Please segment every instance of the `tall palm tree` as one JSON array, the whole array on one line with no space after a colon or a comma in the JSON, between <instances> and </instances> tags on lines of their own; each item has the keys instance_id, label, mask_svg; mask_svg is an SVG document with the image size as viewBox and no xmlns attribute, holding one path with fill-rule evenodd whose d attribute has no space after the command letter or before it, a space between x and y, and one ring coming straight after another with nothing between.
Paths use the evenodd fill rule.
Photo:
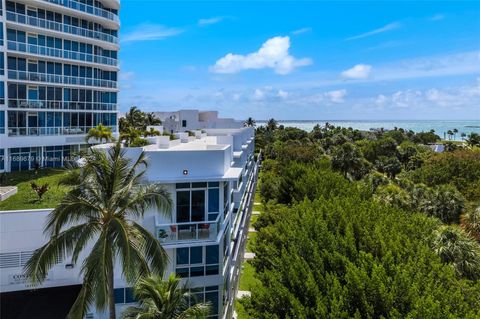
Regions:
<instances>
[{"instance_id":1,"label":"tall palm tree","mask_svg":"<svg viewBox=\"0 0 480 319\"><path fill-rule=\"evenodd\" d=\"M134 288L134 295L137 299L140 305L127 308L123 315L123 319L140 319L144 318L155 319L196 319L205 318L209 311L209 305L204 303L197 303L191 306L190 300L195 297L190 294L188 288L184 285L180 285L180 279L171 274L167 281L163 281L161 277L157 276L149 276L138 281Z\"/></svg>"},{"instance_id":2,"label":"tall palm tree","mask_svg":"<svg viewBox=\"0 0 480 319\"><path fill-rule=\"evenodd\" d=\"M112 129L109 127L105 126L102 124L98 124L95 128L91 128L88 132L86 138L86 142L89 143L89 141L93 138L97 140L101 143L105 140L105 142L111 141L115 138L113 138Z\"/></svg>"},{"instance_id":3,"label":"tall palm tree","mask_svg":"<svg viewBox=\"0 0 480 319\"><path fill-rule=\"evenodd\" d=\"M256 125L256 121L251 117L250 117L244 122L244 126L249 127L255 127Z\"/></svg>"},{"instance_id":4,"label":"tall palm tree","mask_svg":"<svg viewBox=\"0 0 480 319\"><path fill-rule=\"evenodd\" d=\"M268 131L272 131L276 130L278 126L278 122L273 118L270 118L272 119L269 119L266 126Z\"/></svg>"},{"instance_id":5,"label":"tall palm tree","mask_svg":"<svg viewBox=\"0 0 480 319\"><path fill-rule=\"evenodd\" d=\"M145 123L148 127L149 126L161 125L162 123L160 119L156 117L154 113L152 112L145 114Z\"/></svg>"},{"instance_id":6,"label":"tall palm tree","mask_svg":"<svg viewBox=\"0 0 480 319\"><path fill-rule=\"evenodd\" d=\"M458 129L454 128L452 132L455 140L456 137L457 132L458 134Z\"/></svg>"},{"instance_id":7,"label":"tall palm tree","mask_svg":"<svg viewBox=\"0 0 480 319\"><path fill-rule=\"evenodd\" d=\"M453 135L454 135L452 130L448 130L447 133L449 140L451 140Z\"/></svg>"},{"instance_id":8,"label":"tall palm tree","mask_svg":"<svg viewBox=\"0 0 480 319\"><path fill-rule=\"evenodd\" d=\"M70 255L73 264L77 263L79 254L88 247L89 253L80 267L80 272L83 277L83 284L79 294L67 318L83 318L89 307L94 306L100 310L108 307L110 319L115 319L114 282L114 267L117 262L121 265L123 278L131 285L140 277L152 273L163 273L168 257L157 239L137 222L148 208L153 208L169 216L172 204L168 191L160 184L142 184L141 180L147 167L146 157L143 153L134 161L126 158L119 142L114 146L108 152L92 149L83 166L79 185L71 190L48 216L44 232L51 239L46 244L36 251L26 265L24 271L34 284L38 284L44 281L50 269L61 259L65 259Z\"/></svg>"}]
</instances>

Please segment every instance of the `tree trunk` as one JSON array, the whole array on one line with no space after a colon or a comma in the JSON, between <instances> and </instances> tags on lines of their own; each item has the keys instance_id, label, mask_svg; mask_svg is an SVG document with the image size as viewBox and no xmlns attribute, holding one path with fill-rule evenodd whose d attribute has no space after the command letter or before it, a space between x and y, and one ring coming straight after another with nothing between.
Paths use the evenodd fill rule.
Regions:
<instances>
[{"instance_id":1,"label":"tree trunk","mask_svg":"<svg viewBox=\"0 0 480 319\"><path fill-rule=\"evenodd\" d=\"M113 264L110 270L109 268L108 279L107 277L108 283L108 299L109 315L109 319L116 319L115 303L114 288L114 275Z\"/></svg>"}]
</instances>

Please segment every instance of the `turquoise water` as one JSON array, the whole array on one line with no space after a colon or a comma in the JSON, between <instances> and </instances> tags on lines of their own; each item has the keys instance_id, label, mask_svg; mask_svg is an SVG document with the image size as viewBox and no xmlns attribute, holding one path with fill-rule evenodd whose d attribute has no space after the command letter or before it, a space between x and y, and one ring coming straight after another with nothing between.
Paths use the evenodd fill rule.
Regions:
<instances>
[{"instance_id":1,"label":"turquoise water","mask_svg":"<svg viewBox=\"0 0 480 319\"><path fill-rule=\"evenodd\" d=\"M461 121L457 120L446 120L440 121L436 120L426 121L416 121L410 120L396 121L392 120L382 121L369 121L325 120L299 120L295 121L277 121L284 126L296 127L307 131L311 131L315 125L319 124L322 126L327 122L336 126L346 127L350 127L361 130L368 130L375 128L393 129L396 127L417 132L435 130L436 134L443 138L445 133L449 130L457 129L459 131L456 135L456 140L461 140L461 132L468 134L472 132L480 133L480 120L465 120ZM257 121L257 125L261 125L265 124L265 121Z\"/></svg>"}]
</instances>

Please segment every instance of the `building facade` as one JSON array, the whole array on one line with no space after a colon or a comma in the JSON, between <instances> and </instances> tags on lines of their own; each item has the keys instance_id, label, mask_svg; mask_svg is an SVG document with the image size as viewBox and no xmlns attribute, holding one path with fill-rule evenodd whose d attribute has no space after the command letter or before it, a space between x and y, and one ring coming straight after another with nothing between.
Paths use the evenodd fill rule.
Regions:
<instances>
[{"instance_id":1,"label":"building facade","mask_svg":"<svg viewBox=\"0 0 480 319\"><path fill-rule=\"evenodd\" d=\"M172 213L166 217L162 212L151 210L147 212L141 222L144 227L155 235L167 252L169 261L165 277L173 273L186 281L197 301L210 302L213 310L208 318L231 318L243 254L243 249L248 231L246 227L251 208L258 170L258 165L254 157L254 128L235 128L193 130L189 133L177 132L173 140L168 136L149 137L149 145L137 148L126 148L126 156L134 160L143 151L149 160L144 183L160 183L167 188L173 201ZM81 281L79 274L82 258L74 266L68 259L59 261L49 273L46 280L35 297L29 294L29 284L22 275L22 267L33 251L48 240L42 232L46 216L51 210L0 211L0 291L5 302L9 300L14 312L18 310L13 304L20 303L26 309L29 302L24 300L59 294L65 298L78 292ZM118 317L127 306L135 303L131 288L122 277L121 269L117 264L115 271L115 294ZM106 318L106 314L92 309L87 318L91 319ZM94 147L107 151L111 145L103 144ZM73 302L71 298L64 303ZM156 127L162 131L164 127Z\"/></svg>"},{"instance_id":2,"label":"building facade","mask_svg":"<svg viewBox=\"0 0 480 319\"><path fill-rule=\"evenodd\" d=\"M89 129L101 123L117 131L117 113L119 30L120 25L118 11L121 4L118 0L0 0L0 172L26 170L36 167L60 167L69 156L85 144L85 135Z\"/></svg>"}]
</instances>

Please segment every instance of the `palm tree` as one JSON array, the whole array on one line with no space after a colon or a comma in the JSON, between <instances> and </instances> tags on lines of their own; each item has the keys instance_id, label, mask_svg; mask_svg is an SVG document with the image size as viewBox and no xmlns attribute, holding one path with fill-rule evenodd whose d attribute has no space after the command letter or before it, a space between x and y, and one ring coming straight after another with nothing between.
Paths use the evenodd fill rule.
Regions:
<instances>
[{"instance_id":1,"label":"palm tree","mask_svg":"<svg viewBox=\"0 0 480 319\"><path fill-rule=\"evenodd\" d=\"M434 251L439 255L443 262L452 264L458 276L467 278L473 280L480 278L480 246L473 239L468 236L459 228L455 226L441 226L435 233L433 244Z\"/></svg>"},{"instance_id":2,"label":"palm tree","mask_svg":"<svg viewBox=\"0 0 480 319\"><path fill-rule=\"evenodd\" d=\"M457 132L458 134L458 129L454 128L452 132L453 132L454 140L456 137Z\"/></svg>"},{"instance_id":3,"label":"palm tree","mask_svg":"<svg viewBox=\"0 0 480 319\"><path fill-rule=\"evenodd\" d=\"M111 141L114 140L111 128L103 125L104 124L98 124L95 128L91 128L88 132L86 138L86 142L89 143L89 141L93 138L99 141L100 141L101 144L105 138L105 142Z\"/></svg>"},{"instance_id":4,"label":"palm tree","mask_svg":"<svg viewBox=\"0 0 480 319\"><path fill-rule=\"evenodd\" d=\"M267 126L267 130L271 132L277 129L278 123L274 118L270 118L272 119L269 119L266 126Z\"/></svg>"},{"instance_id":5,"label":"palm tree","mask_svg":"<svg viewBox=\"0 0 480 319\"><path fill-rule=\"evenodd\" d=\"M180 279L171 274L167 281L163 281L161 277L157 276L149 276L138 281L134 288L134 295L139 302L139 306L132 306L126 309L123 315L123 319L140 319L144 318L155 319L193 319L206 318L210 308L208 304L202 303L197 303L191 306L190 300L195 297L190 294L188 289L185 285L181 286Z\"/></svg>"},{"instance_id":6,"label":"palm tree","mask_svg":"<svg viewBox=\"0 0 480 319\"><path fill-rule=\"evenodd\" d=\"M452 130L448 130L447 133L449 140L451 140L453 135L453 131Z\"/></svg>"},{"instance_id":7,"label":"palm tree","mask_svg":"<svg viewBox=\"0 0 480 319\"><path fill-rule=\"evenodd\" d=\"M244 122L244 126L249 127L255 127L256 125L256 121L251 117L250 117Z\"/></svg>"},{"instance_id":8,"label":"palm tree","mask_svg":"<svg viewBox=\"0 0 480 319\"><path fill-rule=\"evenodd\" d=\"M462 226L464 230L478 241L480 242L480 206L475 209L473 209L469 211L462 216Z\"/></svg>"},{"instance_id":9,"label":"palm tree","mask_svg":"<svg viewBox=\"0 0 480 319\"><path fill-rule=\"evenodd\" d=\"M461 135L462 140L465 140L466 135L467 136L465 132L462 132Z\"/></svg>"},{"instance_id":10,"label":"palm tree","mask_svg":"<svg viewBox=\"0 0 480 319\"><path fill-rule=\"evenodd\" d=\"M332 168L339 171L347 178L349 173L352 173L360 167L362 166L363 162L362 163L363 156L360 150L353 144L349 142L347 142L335 148L332 153Z\"/></svg>"},{"instance_id":11,"label":"palm tree","mask_svg":"<svg viewBox=\"0 0 480 319\"><path fill-rule=\"evenodd\" d=\"M134 141L140 137L140 131L139 131L133 127L129 127L120 135L121 140L125 141L125 145L128 146L130 146Z\"/></svg>"},{"instance_id":12,"label":"palm tree","mask_svg":"<svg viewBox=\"0 0 480 319\"><path fill-rule=\"evenodd\" d=\"M145 114L145 123L148 127L149 126L161 125L162 123L160 119L156 117L154 113L152 112Z\"/></svg>"},{"instance_id":13,"label":"palm tree","mask_svg":"<svg viewBox=\"0 0 480 319\"><path fill-rule=\"evenodd\" d=\"M146 159L143 153L135 161L125 158L119 141L108 152L92 149L83 166L79 184L72 189L48 216L44 232L50 238L49 242L36 251L26 265L24 271L35 285L44 281L50 269L61 259L66 259L69 255L73 264L77 262L79 254L89 246L89 253L81 265L80 273L83 277L83 284L79 294L69 313L68 318L83 318L87 310L93 306L99 309L109 308L109 318L115 319L114 280L114 266L118 261L122 268L122 275L129 284L133 284L139 278L152 272L160 274L164 272L168 257L158 240L137 222L148 208L153 208L169 216L172 204L168 191L160 184L141 184L147 165Z\"/></svg>"},{"instance_id":14,"label":"palm tree","mask_svg":"<svg viewBox=\"0 0 480 319\"><path fill-rule=\"evenodd\" d=\"M468 145L472 147L476 146L480 146L480 134L471 132L468 136L468 137L466 141Z\"/></svg>"}]
</instances>

